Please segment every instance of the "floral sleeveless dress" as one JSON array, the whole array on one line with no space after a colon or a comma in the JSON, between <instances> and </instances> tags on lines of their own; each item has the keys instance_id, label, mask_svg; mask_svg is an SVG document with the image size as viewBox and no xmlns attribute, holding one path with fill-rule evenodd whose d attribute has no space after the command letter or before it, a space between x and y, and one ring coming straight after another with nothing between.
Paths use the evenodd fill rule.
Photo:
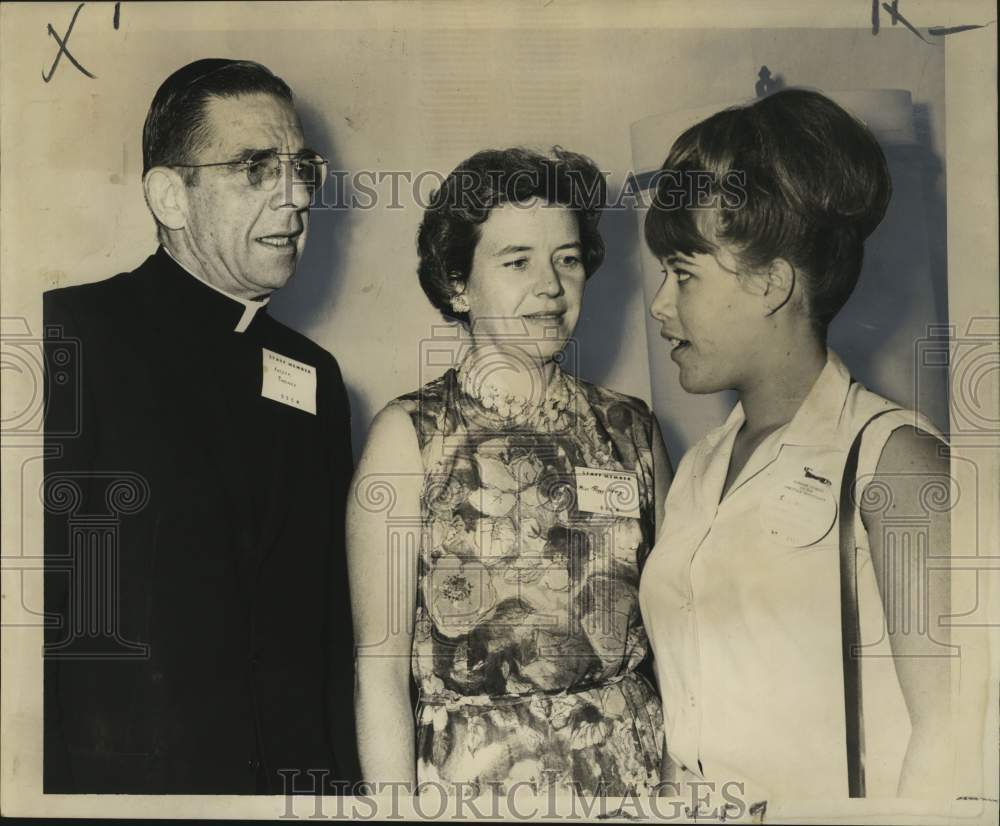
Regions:
<instances>
[{"instance_id":1,"label":"floral sleeveless dress","mask_svg":"<svg viewBox=\"0 0 1000 826\"><path fill-rule=\"evenodd\" d=\"M555 784L589 795L619 795L644 790L658 781L663 727L658 697L635 668L648 652L638 604L639 573L654 538L654 488L651 446L652 418L645 403L557 372L568 402L528 425L514 426L464 392L455 369L396 402L410 414L425 466L412 664L420 695L417 711L417 781L472 784L480 792L526 782L539 791Z\"/></svg>"}]
</instances>

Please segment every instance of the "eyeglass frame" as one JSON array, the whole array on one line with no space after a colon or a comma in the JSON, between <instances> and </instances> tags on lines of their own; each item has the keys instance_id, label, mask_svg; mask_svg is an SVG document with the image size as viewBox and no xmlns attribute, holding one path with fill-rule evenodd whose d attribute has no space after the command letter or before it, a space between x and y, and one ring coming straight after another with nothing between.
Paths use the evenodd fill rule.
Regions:
<instances>
[{"instance_id":1,"label":"eyeglass frame","mask_svg":"<svg viewBox=\"0 0 1000 826\"><path fill-rule=\"evenodd\" d=\"M242 166L244 172L247 176L247 186L259 191L273 191L274 185L267 189L253 183L249 180L250 166L255 156L262 155L277 157L281 163L293 163L292 159L312 158L321 171L321 179L318 184L301 180L297 182L307 187L321 188L325 180L329 160L316 151L311 149L293 153L269 150L256 150L246 158L227 161L197 164L168 163L163 165L170 167L199 169L204 168L227 166ZM281 161L282 157L288 160Z\"/></svg>"}]
</instances>

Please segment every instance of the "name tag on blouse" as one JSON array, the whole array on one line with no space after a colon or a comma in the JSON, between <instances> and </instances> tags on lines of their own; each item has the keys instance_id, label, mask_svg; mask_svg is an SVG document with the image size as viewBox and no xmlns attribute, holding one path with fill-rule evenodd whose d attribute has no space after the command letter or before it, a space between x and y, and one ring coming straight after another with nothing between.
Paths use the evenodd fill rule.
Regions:
<instances>
[{"instance_id":1,"label":"name tag on blouse","mask_svg":"<svg viewBox=\"0 0 1000 826\"><path fill-rule=\"evenodd\" d=\"M314 415L316 414L316 397L317 379L316 368L268 349L262 348L263 367L261 396Z\"/></svg>"},{"instance_id":2,"label":"name tag on blouse","mask_svg":"<svg viewBox=\"0 0 1000 826\"><path fill-rule=\"evenodd\" d=\"M579 467L575 467L577 505L578 511L615 516L635 518L640 517L638 477L634 472Z\"/></svg>"},{"instance_id":3,"label":"name tag on blouse","mask_svg":"<svg viewBox=\"0 0 1000 826\"><path fill-rule=\"evenodd\" d=\"M838 507L832 488L832 482L820 473L807 466L801 466L796 473L778 477L772 490L766 494L759 513L761 526L765 533L777 542L794 547L804 547L817 543L829 533L833 526L837 515Z\"/></svg>"}]
</instances>

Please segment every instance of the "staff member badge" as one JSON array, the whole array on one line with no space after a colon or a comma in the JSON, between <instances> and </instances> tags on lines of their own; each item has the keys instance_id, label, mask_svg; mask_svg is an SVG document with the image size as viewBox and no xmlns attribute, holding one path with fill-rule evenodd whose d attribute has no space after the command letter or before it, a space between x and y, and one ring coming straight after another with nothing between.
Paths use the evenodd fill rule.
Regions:
<instances>
[{"instance_id":1,"label":"staff member badge","mask_svg":"<svg viewBox=\"0 0 1000 826\"><path fill-rule=\"evenodd\" d=\"M316 415L316 398L317 376L315 367L262 347L262 397L285 404L296 409Z\"/></svg>"},{"instance_id":2,"label":"staff member badge","mask_svg":"<svg viewBox=\"0 0 1000 826\"><path fill-rule=\"evenodd\" d=\"M831 531L837 516L838 508L831 481L820 472L805 465L796 475L776 480L775 486L765 497L760 510L760 524L765 534L773 540L792 547L805 547L817 543Z\"/></svg>"},{"instance_id":3,"label":"staff member badge","mask_svg":"<svg viewBox=\"0 0 1000 826\"><path fill-rule=\"evenodd\" d=\"M613 516L637 518L640 516L638 478L634 472L582 467L578 466L574 468L576 484L577 506L579 511Z\"/></svg>"}]
</instances>

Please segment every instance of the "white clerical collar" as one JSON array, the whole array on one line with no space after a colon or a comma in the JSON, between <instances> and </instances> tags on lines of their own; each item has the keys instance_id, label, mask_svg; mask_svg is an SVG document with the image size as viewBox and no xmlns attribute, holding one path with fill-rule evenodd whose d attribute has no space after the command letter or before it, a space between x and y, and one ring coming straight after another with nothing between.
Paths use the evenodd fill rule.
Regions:
<instances>
[{"instance_id":1,"label":"white clerical collar","mask_svg":"<svg viewBox=\"0 0 1000 826\"><path fill-rule=\"evenodd\" d=\"M164 247L164 250L178 266L201 283L213 290L242 305L244 309L241 317L235 327L234 332L241 333L245 332L254 318L257 312L269 303L270 295L257 300L247 299L233 295L215 286L186 267Z\"/></svg>"}]
</instances>

